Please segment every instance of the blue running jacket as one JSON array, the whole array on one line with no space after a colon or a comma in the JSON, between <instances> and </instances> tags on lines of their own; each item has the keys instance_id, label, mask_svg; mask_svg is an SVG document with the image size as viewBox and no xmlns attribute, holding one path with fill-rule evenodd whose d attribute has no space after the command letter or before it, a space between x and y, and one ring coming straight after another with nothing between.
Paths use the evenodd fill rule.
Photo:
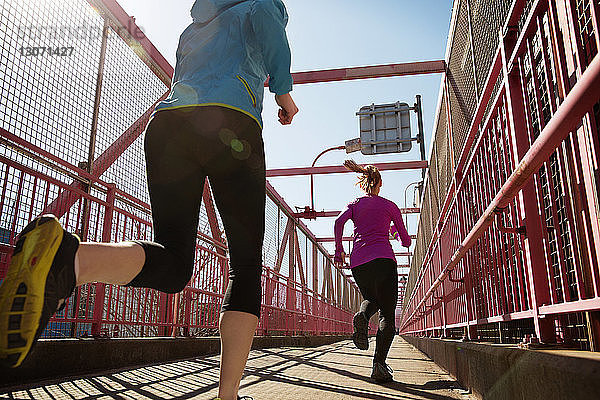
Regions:
<instances>
[{"instance_id":1,"label":"blue running jacket","mask_svg":"<svg viewBox=\"0 0 600 400\"><path fill-rule=\"evenodd\" d=\"M156 111L166 110L192 106L217 105L237 110L251 116L262 127L262 115L264 84L268 75L270 92L281 95L291 92L293 80L290 72L291 56L285 29L288 19L287 11L281 0L196 0L191 11L193 22L181 35L176 56L177 60L170 94L166 100L158 104Z\"/></svg>"}]
</instances>

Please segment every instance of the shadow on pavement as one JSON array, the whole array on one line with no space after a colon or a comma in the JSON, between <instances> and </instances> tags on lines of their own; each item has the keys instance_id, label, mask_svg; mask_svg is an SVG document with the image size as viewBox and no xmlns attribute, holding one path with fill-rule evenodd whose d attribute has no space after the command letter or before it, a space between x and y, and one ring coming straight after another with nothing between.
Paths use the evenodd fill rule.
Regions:
<instances>
[{"instance_id":1,"label":"shadow on pavement","mask_svg":"<svg viewBox=\"0 0 600 400\"><path fill-rule=\"evenodd\" d=\"M260 384L279 383L307 389L316 394L325 392L364 399L397 400L417 397L434 400L445 400L454 398L433 391L459 388L456 382L449 380L435 380L422 384L396 382L380 385L370 382L370 361L363 364L346 356L359 357L360 362L364 353L352 352L353 346L347 342L316 348L287 348L252 351L240 392L249 394L254 390L257 396L260 391ZM93 375L48 383L39 383L34 386L15 388L8 392L0 394L0 399L22 400L26 399L45 400L82 399L124 399L128 400L189 399L204 395L209 396L209 392L217 388L219 372L218 357L213 356L200 359L188 360L119 371L101 375ZM298 371L289 369L299 366L311 368L309 376L298 376ZM328 381L327 372L346 378L342 380ZM364 369L364 375L353 372L349 369ZM340 361L348 358L348 364ZM419 358L414 361L427 361Z\"/></svg>"}]
</instances>

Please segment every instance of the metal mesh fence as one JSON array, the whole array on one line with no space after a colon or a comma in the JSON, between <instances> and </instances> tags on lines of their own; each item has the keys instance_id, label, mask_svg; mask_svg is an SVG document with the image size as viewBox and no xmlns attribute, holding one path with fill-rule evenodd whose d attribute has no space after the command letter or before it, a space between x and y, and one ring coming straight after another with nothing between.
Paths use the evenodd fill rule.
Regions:
<instances>
[{"instance_id":1,"label":"metal mesh fence","mask_svg":"<svg viewBox=\"0 0 600 400\"><path fill-rule=\"evenodd\" d=\"M532 8L535 3L535 0L525 0L525 5L524 3L523 9L519 17L517 26L518 30L518 34L520 34L525 26L525 25L530 14Z\"/></svg>"},{"instance_id":2,"label":"metal mesh fence","mask_svg":"<svg viewBox=\"0 0 600 400\"><path fill-rule=\"evenodd\" d=\"M276 204L268 199L266 203L266 210L265 215L266 219L265 224L265 238L263 244L263 264L271 268L274 268L277 261L281 233L285 228L286 221L281 219L281 213Z\"/></svg>"},{"instance_id":3,"label":"metal mesh fence","mask_svg":"<svg viewBox=\"0 0 600 400\"><path fill-rule=\"evenodd\" d=\"M86 1L72 1L60 2L47 0L39 2L4 1L1 8L2 49L0 63L6 67L0 78L3 107L0 111L0 127L23 140L39 147L62 160L76 166L88 160L91 134L93 126L97 79L100 67L104 20ZM110 29L107 41L107 60L104 64L104 77L98 115L98 130L95 155L102 155L110 148L115 159L125 146L113 146L118 140L167 89L150 71L127 45ZM119 188L147 201L140 139L118 159L102 177L118 183ZM64 182L73 182L77 175L60 174L37 159L24 157L6 147L5 154L14 160L19 160ZM63 211L67 211L76 200L62 202ZM146 122L138 124L138 136ZM124 100L131 107L123 107ZM7 202L15 199L8 195ZM101 220L97 211L95 218ZM45 211L56 211L55 207Z\"/></svg>"},{"instance_id":4,"label":"metal mesh fence","mask_svg":"<svg viewBox=\"0 0 600 400\"><path fill-rule=\"evenodd\" d=\"M432 225L434 226L440 215L440 207L441 205L439 191L439 180L438 176L439 170L439 165L438 167L439 159L437 150L436 146L432 151L432 156L430 162L430 167L428 173L428 178L429 197L428 199L430 203L431 208L431 212L430 216ZM433 227L432 229L431 235L433 235Z\"/></svg>"},{"instance_id":5,"label":"metal mesh fence","mask_svg":"<svg viewBox=\"0 0 600 400\"><path fill-rule=\"evenodd\" d=\"M430 184L425 187L423 198L424 198L424 203L422 204L421 211L420 220L423 221L420 225L421 230L422 229L418 235L422 235L425 248L428 248L432 238L434 224L435 222L432 218L432 213L433 203L431 199L432 196L431 193L432 190Z\"/></svg>"},{"instance_id":6,"label":"metal mesh fence","mask_svg":"<svg viewBox=\"0 0 600 400\"><path fill-rule=\"evenodd\" d=\"M438 115L438 121L435 133L436 133L436 138L434 143L436 155L438 162L438 176L439 198L442 203L445 199L451 182L452 172L452 165L450 161L451 156L447 127L446 101L443 97L440 109L441 111Z\"/></svg>"},{"instance_id":7,"label":"metal mesh fence","mask_svg":"<svg viewBox=\"0 0 600 400\"><path fill-rule=\"evenodd\" d=\"M499 38L499 34L505 23L508 13L513 2L512 0L470 0L473 41L473 45L475 53L474 61L477 75L478 93L482 93L486 79L488 75L494 55L498 48Z\"/></svg>"},{"instance_id":8,"label":"metal mesh fence","mask_svg":"<svg viewBox=\"0 0 600 400\"><path fill-rule=\"evenodd\" d=\"M94 103L96 82L99 60L103 20L85 1L73 0L58 1L46 0L32 2L5 0L0 7L0 70L4 71L0 77L0 96L2 103L0 114L0 127L44 149L74 165L87 159ZM63 48L69 49L66 53L61 52ZM53 52L58 48L59 54Z\"/></svg>"},{"instance_id":9,"label":"metal mesh fence","mask_svg":"<svg viewBox=\"0 0 600 400\"><path fill-rule=\"evenodd\" d=\"M575 0L575 18L577 19L576 23L578 28L578 41L580 42L582 57L581 61L584 67L587 66L598 52L596 39L593 24L591 8L594 1L586 0Z\"/></svg>"},{"instance_id":10,"label":"metal mesh fence","mask_svg":"<svg viewBox=\"0 0 600 400\"><path fill-rule=\"evenodd\" d=\"M532 319L524 319L515 321L501 322L482 325L478 327L478 339L486 342L506 344L516 344L522 342L523 338L527 336L535 336L535 331Z\"/></svg>"},{"instance_id":11,"label":"metal mesh fence","mask_svg":"<svg viewBox=\"0 0 600 400\"><path fill-rule=\"evenodd\" d=\"M560 343L561 343L579 350L590 351L590 341L588 328L587 324L588 324L586 313L571 313L560 316L558 322L555 326L555 331Z\"/></svg>"},{"instance_id":12,"label":"metal mesh fence","mask_svg":"<svg viewBox=\"0 0 600 400\"><path fill-rule=\"evenodd\" d=\"M452 110L452 122L454 157L457 163L463 148L477 103L475 78L474 74L472 41L469 32L469 12L468 5L466 0L461 0L458 9L458 13L448 63L448 70L447 77L450 89L450 106Z\"/></svg>"}]
</instances>

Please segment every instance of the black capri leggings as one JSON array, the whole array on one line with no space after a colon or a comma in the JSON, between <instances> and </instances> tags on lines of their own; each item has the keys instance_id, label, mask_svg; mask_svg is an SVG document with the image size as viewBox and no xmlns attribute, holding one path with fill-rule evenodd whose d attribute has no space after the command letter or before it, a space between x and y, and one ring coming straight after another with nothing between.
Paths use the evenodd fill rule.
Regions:
<instances>
[{"instance_id":1,"label":"black capri leggings","mask_svg":"<svg viewBox=\"0 0 600 400\"><path fill-rule=\"evenodd\" d=\"M230 259L229 282L223 302L222 311L241 311L260 316L261 296L262 250L265 215L265 170L264 147L260 128L254 120L241 112L218 106L199 106L158 112L148 125L145 140L147 175L154 227L154 242L137 241L145 250L146 260L142 270L127 286L152 288L169 293L177 293L184 289L192 277L200 210L205 178L209 177L216 204L226 232Z\"/></svg>"},{"instance_id":2,"label":"black capri leggings","mask_svg":"<svg viewBox=\"0 0 600 400\"><path fill-rule=\"evenodd\" d=\"M398 278L397 265L395 260L384 258L378 258L364 264L357 266L352 269L352 273L355 280L364 299L360 309L368 321L379 310L379 326L376 337L376 347L374 355L374 361L381 363L385 362L395 334L395 311L397 306L398 292Z\"/></svg>"}]
</instances>

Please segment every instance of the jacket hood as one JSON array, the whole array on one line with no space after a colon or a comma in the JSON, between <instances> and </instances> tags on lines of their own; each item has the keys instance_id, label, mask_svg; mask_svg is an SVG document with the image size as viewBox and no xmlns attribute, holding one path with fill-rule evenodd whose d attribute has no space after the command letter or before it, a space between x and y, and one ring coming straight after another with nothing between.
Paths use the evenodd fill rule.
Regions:
<instances>
[{"instance_id":1,"label":"jacket hood","mask_svg":"<svg viewBox=\"0 0 600 400\"><path fill-rule=\"evenodd\" d=\"M219 14L222 11L232 6L245 1L251 1L249 0L196 0L191 10L191 14L194 23L205 23L209 21Z\"/></svg>"}]
</instances>

